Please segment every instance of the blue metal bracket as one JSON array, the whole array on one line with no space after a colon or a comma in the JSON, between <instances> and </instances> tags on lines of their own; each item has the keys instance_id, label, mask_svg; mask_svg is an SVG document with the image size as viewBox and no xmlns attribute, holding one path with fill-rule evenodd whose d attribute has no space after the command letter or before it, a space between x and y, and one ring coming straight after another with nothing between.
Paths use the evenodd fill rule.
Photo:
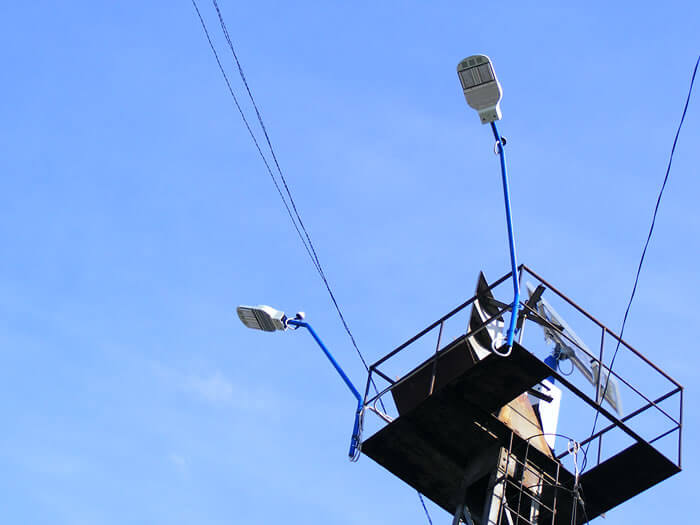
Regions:
<instances>
[{"instance_id":1,"label":"blue metal bracket","mask_svg":"<svg viewBox=\"0 0 700 525\"><path fill-rule=\"evenodd\" d=\"M520 290L517 269L516 251L514 238L509 189L506 166L504 147L504 141L499 133L495 122L491 122L491 126L496 143L497 149L500 159L505 205L507 227L508 231L510 254L514 293L514 298L512 303L510 323L507 335L505 352L494 349L497 354L506 357L511 353L516 326L520 299Z\"/></svg>"},{"instance_id":2,"label":"blue metal bracket","mask_svg":"<svg viewBox=\"0 0 700 525\"><path fill-rule=\"evenodd\" d=\"M357 400L357 405L349 453L350 459L355 458L360 442L360 418L363 406L363 399L359 392L334 358L321 340L310 325L305 321L297 319L287 319L286 324L293 326L306 328L322 350Z\"/></svg>"}]
</instances>

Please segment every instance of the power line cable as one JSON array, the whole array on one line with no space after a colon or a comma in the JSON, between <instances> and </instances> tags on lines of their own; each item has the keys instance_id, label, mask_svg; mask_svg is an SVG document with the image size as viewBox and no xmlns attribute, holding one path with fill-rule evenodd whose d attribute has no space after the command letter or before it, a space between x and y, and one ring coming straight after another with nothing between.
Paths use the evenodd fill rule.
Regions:
<instances>
[{"instance_id":1,"label":"power line cable","mask_svg":"<svg viewBox=\"0 0 700 525\"><path fill-rule=\"evenodd\" d=\"M288 214L309 256L322 279L345 329L366 370L369 371L369 367L356 342L351 332L323 270L309 235L301 219L285 178L281 170L259 111L248 85L219 10L218 5L214 2L221 21L223 30L235 59L249 95L254 105L258 119L262 128L272 155L293 209L293 214L268 162L232 88L217 51L214 46L205 22L195 0L191 0L217 64L229 91L260 156L263 161L284 204ZM381 397L379 401L384 411L387 412ZM373 379L372 384L376 392L379 392ZM300 230L300 225L304 232L303 236ZM294 219L295 215L300 224Z\"/></svg>"},{"instance_id":2,"label":"power line cable","mask_svg":"<svg viewBox=\"0 0 700 525\"><path fill-rule=\"evenodd\" d=\"M368 373L369 367L359 348L342 312L328 281L310 236L302 220L277 158L259 109L252 94L240 61L234 47L217 1L213 0L213 4L217 13L222 31L236 63L239 74L254 108L259 123L264 135L276 168L291 204L294 216L264 155L233 90L213 44L206 26L195 0L191 0L194 6L208 42L227 85L228 89L245 124L285 206L295 228L306 250L321 278L326 288L343 325L356 351ZM430 525L432 525L432 520L421 493L417 492L422 506ZM371 382L374 389L378 394L377 386L372 378ZM386 413L386 408L381 398L379 398L382 408Z\"/></svg>"},{"instance_id":3,"label":"power line cable","mask_svg":"<svg viewBox=\"0 0 700 525\"><path fill-rule=\"evenodd\" d=\"M281 168L270 139L259 109L256 103L239 59L234 47L220 9L217 0L212 0L217 14L221 28L234 59L240 76L255 111L259 123L264 135L275 165L294 210L296 216L308 242L311 246L311 239L301 219ZM320 262L316 253L312 245L313 257L318 269L322 272Z\"/></svg>"},{"instance_id":4,"label":"power line cable","mask_svg":"<svg viewBox=\"0 0 700 525\"><path fill-rule=\"evenodd\" d=\"M283 202L287 212L309 256L313 258L296 221L280 187L251 127L233 90L230 82L221 62L220 58L214 46L207 28L196 2L192 0L192 3L195 9L211 50L215 58L220 71L225 81L230 94L249 134L254 143L257 150Z\"/></svg>"},{"instance_id":5,"label":"power line cable","mask_svg":"<svg viewBox=\"0 0 700 525\"><path fill-rule=\"evenodd\" d=\"M700 64L700 55L696 62L693 72L688 93L680 121L675 135L665 175L656 203L649 232L646 240L638 266L631 295L624 315L619 337L611 362L603 391L599 399L603 400L607 391L616 357L623 337L625 327L632 303L636 292L641 271L654 228L657 215L663 193L667 183L679 135L685 118L692 92L697 71ZM590 438L595 434L596 426L601 412L597 409ZM592 440L587 443L586 452L590 446Z\"/></svg>"},{"instance_id":6,"label":"power line cable","mask_svg":"<svg viewBox=\"0 0 700 525\"><path fill-rule=\"evenodd\" d=\"M351 331L328 280L310 236L301 218L285 177L279 163L260 112L252 93L229 33L217 1L213 0L213 4L217 14L222 31L236 63L239 74L254 108L259 123L264 135L278 173L286 192L294 214L303 233L303 237L294 220L295 227L316 269L320 276L338 314L344 328L350 339L355 350L367 372L369 372L369 367ZM378 394L378 390L373 378L371 381L374 389ZM381 397L379 401L385 413L386 408ZM203 20L200 14L200 21L205 28ZM271 171L269 165L266 160L266 167ZM192 0L192 3L196 6L196 1ZM283 196L286 205L286 201Z\"/></svg>"},{"instance_id":7,"label":"power line cable","mask_svg":"<svg viewBox=\"0 0 700 525\"><path fill-rule=\"evenodd\" d=\"M313 261L318 271L323 275L323 271L319 259L313 246L309 235L298 212L297 208L277 158L259 109L252 94L240 61L234 47L217 1L213 0L213 4L217 14L221 28L234 59L240 76L255 111L259 123L262 130L274 162L297 219L311 248Z\"/></svg>"},{"instance_id":8,"label":"power line cable","mask_svg":"<svg viewBox=\"0 0 700 525\"><path fill-rule=\"evenodd\" d=\"M322 280L326 288L343 325L353 345L365 368L369 373L369 366L360 350L331 288L309 234L301 218L275 153L258 107L253 96L232 42L217 2L213 1L222 29L230 49L234 57L240 75L250 99L255 109L256 114L270 151L295 215L299 223L298 226L267 161L234 93L219 57L211 40L208 30L195 1L191 0L194 6L208 42L227 85L229 91L252 139L270 175L303 244ZM429 522L433 524L421 494L418 493L422 505ZM378 389L373 379L371 379L373 388L378 394ZM379 401L385 413L386 408L381 397ZM304 233L304 237L299 229L299 225Z\"/></svg>"}]
</instances>

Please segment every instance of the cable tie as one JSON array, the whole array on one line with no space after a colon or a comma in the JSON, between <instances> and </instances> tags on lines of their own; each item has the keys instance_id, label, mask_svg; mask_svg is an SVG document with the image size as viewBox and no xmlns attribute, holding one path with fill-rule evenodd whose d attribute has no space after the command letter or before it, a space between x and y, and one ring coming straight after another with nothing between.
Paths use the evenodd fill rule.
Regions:
<instances>
[{"instance_id":1,"label":"cable tie","mask_svg":"<svg viewBox=\"0 0 700 525\"><path fill-rule=\"evenodd\" d=\"M502 148L506 146L507 142L507 141L506 137L502 136L501 136L500 140L496 141L495 145L494 146L494 154L498 155L499 153L499 146Z\"/></svg>"}]
</instances>

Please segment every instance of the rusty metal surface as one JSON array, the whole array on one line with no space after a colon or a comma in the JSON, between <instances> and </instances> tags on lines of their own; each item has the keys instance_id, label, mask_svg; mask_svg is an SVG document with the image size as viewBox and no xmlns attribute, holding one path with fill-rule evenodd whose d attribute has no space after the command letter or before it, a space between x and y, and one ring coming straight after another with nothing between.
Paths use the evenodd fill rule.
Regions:
<instances>
[{"instance_id":1,"label":"rusty metal surface","mask_svg":"<svg viewBox=\"0 0 700 525\"><path fill-rule=\"evenodd\" d=\"M457 504L455 500L467 466L484 452L508 438L512 431L492 414L549 375L552 370L517 344L510 359L505 360L492 355L468 368L463 374L428 398L429 377L420 382L426 387L423 401L365 441L361 451L452 514ZM531 447L530 455L548 464L547 469L557 468L555 461ZM518 446L525 449L528 443L518 437Z\"/></svg>"},{"instance_id":2,"label":"rusty metal surface","mask_svg":"<svg viewBox=\"0 0 700 525\"><path fill-rule=\"evenodd\" d=\"M439 355L437 359L429 358L407 374L411 378L396 385L391 392L394 401L400 415L408 412L429 396L432 386L433 394L463 374L476 363L477 359L466 338L463 336L448 344Z\"/></svg>"},{"instance_id":3,"label":"rusty metal surface","mask_svg":"<svg viewBox=\"0 0 700 525\"><path fill-rule=\"evenodd\" d=\"M546 440L539 420L528 398L527 394L522 394L516 398L501 409L498 415L498 419L504 423L523 439L530 441L530 444L549 457L554 458L553 454Z\"/></svg>"}]
</instances>

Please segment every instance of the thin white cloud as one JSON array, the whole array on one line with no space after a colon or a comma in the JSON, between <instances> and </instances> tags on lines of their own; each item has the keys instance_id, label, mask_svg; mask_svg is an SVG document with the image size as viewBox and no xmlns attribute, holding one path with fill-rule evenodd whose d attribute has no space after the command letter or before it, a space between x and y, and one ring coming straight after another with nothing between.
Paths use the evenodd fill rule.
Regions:
<instances>
[{"instance_id":1,"label":"thin white cloud","mask_svg":"<svg viewBox=\"0 0 700 525\"><path fill-rule=\"evenodd\" d=\"M189 476L189 463L185 457L179 454L175 453L171 453L167 458L177 472L183 477L188 478Z\"/></svg>"},{"instance_id":2,"label":"thin white cloud","mask_svg":"<svg viewBox=\"0 0 700 525\"><path fill-rule=\"evenodd\" d=\"M228 404L234 402L234 385L218 371L212 375L207 377L190 376L186 379L184 385L186 390L193 393L202 400L214 403L223 403Z\"/></svg>"},{"instance_id":3,"label":"thin white cloud","mask_svg":"<svg viewBox=\"0 0 700 525\"><path fill-rule=\"evenodd\" d=\"M185 468L187 464L187 463L186 459L182 456L178 454L174 453L170 454L168 458L171 463L177 467L181 469Z\"/></svg>"},{"instance_id":4,"label":"thin white cloud","mask_svg":"<svg viewBox=\"0 0 700 525\"><path fill-rule=\"evenodd\" d=\"M68 478L83 474L87 471L87 466L82 458L77 455L42 447L33 447L21 450L16 450L6 456L8 459L12 459L26 469L33 473L56 478Z\"/></svg>"},{"instance_id":5,"label":"thin white cloud","mask_svg":"<svg viewBox=\"0 0 700 525\"><path fill-rule=\"evenodd\" d=\"M166 366L158 362L153 362L151 367L155 375L163 382L176 390L183 392L203 402L213 405L230 407L240 412L265 412L269 415L279 413L282 409L282 404L286 402L284 398L269 390L262 388L258 385L241 384L231 380L219 370L201 374L187 373Z\"/></svg>"}]
</instances>

